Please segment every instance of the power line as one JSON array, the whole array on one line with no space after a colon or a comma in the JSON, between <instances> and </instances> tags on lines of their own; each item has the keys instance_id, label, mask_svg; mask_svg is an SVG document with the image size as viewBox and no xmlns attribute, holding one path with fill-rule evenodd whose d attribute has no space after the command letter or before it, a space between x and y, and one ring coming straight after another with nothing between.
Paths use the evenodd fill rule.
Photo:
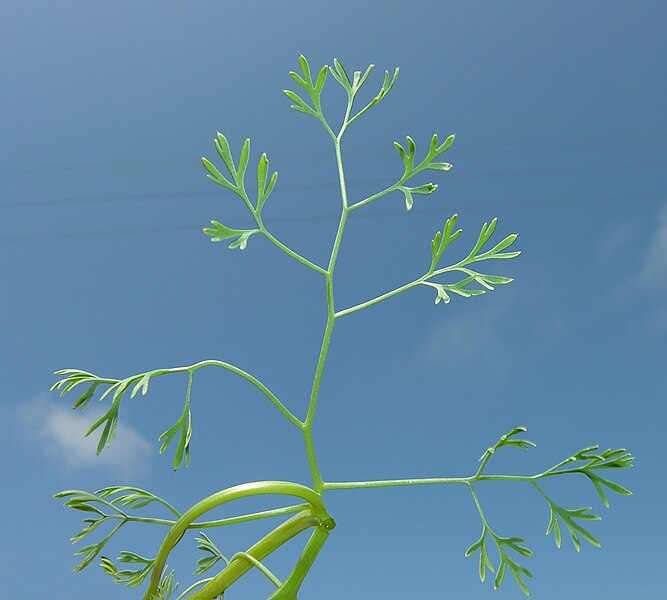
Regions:
<instances>
[{"instance_id":1,"label":"power line","mask_svg":"<svg viewBox=\"0 0 667 600\"><path fill-rule=\"evenodd\" d=\"M45 240L55 241L105 237L111 237L141 235L151 235L174 232L193 232L201 230L202 224L194 225L168 224L166 225L145 225L133 227L121 227L101 229L90 229L66 232L58 232L42 234L24 234L4 236L0 236L0 243L25 242ZM515 200L494 202L494 205L504 208L519 206L531 208L551 202L560 204L583 204L639 200L643 201L665 199L667 196L667 192L648 192L595 197L563 198L553 201L543 198L538 201L530 202ZM339 214L329 213L325 214L284 217L278 217L271 219L271 224L290 224L294 225L321 222L334 222L339 218ZM406 217L405 211L376 210L372 213L358 213L354 215L354 219L380 219ZM444 213L443 208L422 208L414 216L424 216ZM467 202L464 208L478 210L489 206L489 202Z\"/></svg>"},{"instance_id":2,"label":"power line","mask_svg":"<svg viewBox=\"0 0 667 600\"><path fill-rule=\"evenodd\" d=\"M87 204L94 204L173 199L182 199L217 196L221 191L215 187L208 190L187 190L176 192L141 192L95 196L86 196L63 198L52 200L17 200L0 203L0 210ZM524 177L540 175L556 175L579 174L595 172L619 171L618 164L605 163L598 165L579 165L568 167L555 168L554 167L526 169L470 172L462 173L453 172L446 177L454 180L477 179L500 177ZM299 192L332 189L338 189L338 182L331 180L279 186L276 191L276 195L288 192ZM667 167L667 162L623 164L622 171L661 169ZM379 185L386 186L392 184L389 180L372 179L351 182L355 185Z\"/></svg>"},{"instance_id":3,"label":"power line","mask_svg":"<svg viewBox=\"0 0 667 600\"><path fill-rule=\"evenodd\" d=\"M132 169L148 169L191 165L195 163L195 159L167 158L159 159L144 159L78 162L58 164L35 164L0 167L0 177L23 177L32 178L38 175L89 173L93 171L111 172ZM562 149L607 143L627 143L628 141L663 142L667 139L667 133L638 132L632 133L597 136L564 137L510 140L502 138L475 142L470 146L464 147L466 151L493 150L499 149L506 150L536 149L554 146ZM362 155L370 159L391 148L390 144L382 146L352 147L345 151L350 155ZM304 150L300 151L275 152L280 159L294 160L313 157L313 151Z\"/></svg>"}]
</instances>

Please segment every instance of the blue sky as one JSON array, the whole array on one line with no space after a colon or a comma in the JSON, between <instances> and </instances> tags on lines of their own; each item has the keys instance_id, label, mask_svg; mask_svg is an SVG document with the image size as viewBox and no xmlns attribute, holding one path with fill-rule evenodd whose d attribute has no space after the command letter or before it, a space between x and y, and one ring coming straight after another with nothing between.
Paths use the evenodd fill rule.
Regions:
<instances>
[{"instance_id":1,"label":"blue sky","mask_svg":"<svg viewBox=\"0 0 667 600\"><path fill-rule=\"evenodd\" d=\"M212 136L222 130L235 148L251 136L254 162L264 150L281 177L263 215L276 236L321 265L327 261L339 209L333 153L318 122L291 110L283 91L302 51L316 67L339 57L350 71L377 64L367 95L374 93L384 69L402 68L398 84L385 100L354 125L343 145L350 193L358 200L393 182L403 169L391 142L411 136L423 151L433 133L458 135L446 158L455 169L423 178L441 185L434 195L419 196L408 214L398 193L368 206L351 217L337 267L336 302L343 309L413 280L428 266L432 234L456 211L464 233L451 252L467 254L482 223L498 216L498 236L518 232L521 257L500 266L516 282L480 297L433 305L433 289L413 290L337 323L323 383L315 435L323 475L330 481L472 474L481 452L514 425L525 425L538 446L528 453L508 450L489 467L493 472L533 473L585 446L627 447L638 457L635 469L617 476L635 495L615 498L607 511L585 480L560 478L547 487L568 508L591 505L604 519L590 526L604 548L557 549L544 534L549 512L537 493L520 484L488 483L477 487L489 519L501 534L524 537L535 556L524 563L535 575L529 586L535 599L656 598L663 591L665 470L660 451L665 425L667 306L667 125L663 2L423 2L414 8L377 2L156 2L19 2L4 10L0 25L0 245L1 431L4 439L1 560L7 597L124 600L141 595L115 585L95 566L75 575L70 538L81 519L51 498L53 492L125 483L156 491L183 509L216 490L251 480L280 479L309 483L301 439L251 386L227 373L200 371L194 381L192 463L174 474L169 453L159 456L157 437L181 414L185 379L155 381L148 396L124 404L117 442L97 459L93 441L80 437L96 413L72 413L69 401L48 393L55 369L76 367L113 378L217 357L253 371L299 415L304 415L325 319L324 288L319 278L262 239L252 239L243 253L210 243L200 231L213 218L235 227L248 226L240 201L206 179L198 157L213 157ZM462 554L479 535L480 523L465 488L425 488L327 492L327 506L338 523L303 589L302 598L521 598L509 578L498 592L478 581L475 560ZM128 549L151 556L164 531L129 527L107 553ZM266 532L262 524L220 532L215 539L228 553L244 548ZM228 592L229 599L267 596L271 587L256 573ZM343 92L329 77L324 108L335 122L342 112ZM196 556L192 542L173 563L186 585ZM284 576L303 542L298 541L269 564Z\"/></svg>"}]
</instances>

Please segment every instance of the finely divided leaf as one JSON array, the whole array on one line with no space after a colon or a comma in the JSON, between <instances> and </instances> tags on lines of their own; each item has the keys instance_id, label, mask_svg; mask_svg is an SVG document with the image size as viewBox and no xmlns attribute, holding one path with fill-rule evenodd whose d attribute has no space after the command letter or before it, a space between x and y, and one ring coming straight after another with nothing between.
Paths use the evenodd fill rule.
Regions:
<instances>
[{"instance_id":1,"label":"finely divided leaf","mask_svg":"<svg viewBox=\"0 0 667 600\"><path fill-rule=\"evenodd\" d=\"M244 230L238 230L226 227L217 221L210 221L214 228L204 228L203 232L211 237L211 242L219 242L225 240L234 238L228 247L231 249L238 249L242 250L246 248L248 239L253 235L260 232L260 229Z\"/></svg>"}]
</instances>

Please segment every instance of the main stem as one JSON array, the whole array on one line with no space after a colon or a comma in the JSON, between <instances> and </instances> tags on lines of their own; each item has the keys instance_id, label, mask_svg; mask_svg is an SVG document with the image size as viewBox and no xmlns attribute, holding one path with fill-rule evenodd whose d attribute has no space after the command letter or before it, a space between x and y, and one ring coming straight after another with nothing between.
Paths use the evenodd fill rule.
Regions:
<instances>
[{"instance_id":1,"label":"main stem","mask_svg":"<svg viewBox=\"0 0 667 600\"><path fill-rule=\"evenodd\" d=\"M337 317L335 312L333 278L336 263L349 211L348 204L340 141L344 127L334 141L342 203L342 211L328 266L325 274L327 306L327 319L321 347L315 373L306 417L303 428L303 434L314 490L321 494L324 489L324 482L318 465L313 438L313 426L319 395L320 387L335 322Z\"/></svg>"}]
</instances>

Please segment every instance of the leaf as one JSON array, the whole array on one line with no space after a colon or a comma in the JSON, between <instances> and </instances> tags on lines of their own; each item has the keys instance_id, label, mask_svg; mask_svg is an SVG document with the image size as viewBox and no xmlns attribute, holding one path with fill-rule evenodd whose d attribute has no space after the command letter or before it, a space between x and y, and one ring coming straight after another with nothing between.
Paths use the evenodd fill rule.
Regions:
<instances>
[{"instance_id":1,"label":"leaf","mask_svg":"<svg viewBox=\"0 0 667 600\"><path fill-rule=\"evenodd\" d=\"M576 520L599 520L600 517L589 512L591 509L590 507L575 509L566 509L556 504L547 498L550 509L550 518L547 530L547 535L553 532L556 545L559 549L561 545L561 532L558 521L559 517L563 522L567 528L576 551L579 552L581 547L579 535L593 546L600 547L600 542L587 530L582 527Z\"/></svg>"},{"instance_id":2,"label":"leaf","mask_svg":"<svg viewBox=\"0 0 667 600\"><path fill-rule=\"evenodd\" d=\"M309 86L307 82L299 75L296 72L290 71L289 74L292 79L301 87L302 87L308 91L310 86Z\"/></svg>"},{"instance_id":3,"label":"leaf","mask_svg":"<svg viewBox=\"0 0 667 600\"><path fill-rule=\"evenodd\" d=\"M121 551L117 562L143 565L138 569L129 569L119 570L115 563L110 558L102 557L101 565L104 571L113 577L116 583L122 584L128 587L137 587L144 581L154 568L155 563L155 559L148 559L134 553L125 551Z\"/></svg>"},{"instance_id":4,"label":"leaf","mask_svg":"<svg viewBox=\"0 0 667 600\"><path fill-rule=\"evenodd\" d=\"M397 189L401 191L405 196L406 209L411 210L413 203L413 194L427 195L432 193L436 190L438 186L434 184L431 183L412 188L407 187L398 185Z\"/></svg>"},{"instance_id":5,"label":"leaf","mask_svg":"<svg viewBox=\"0 0 667 600\"><path fill-rule=\"evenodd\" d=\"M319 73L314 87L315 91L319 94L322 90L326 81L329 69L327 65L326 65L321 68Z\"/></svg>"},{"instance_id":6,"label":"leaf","mask_svg":"<svg viewBox=\"0 0 667 600\"><path fill-rule=\"evenodd\" d=\"M214 140L214 144L215 148L231 175L235 178L236 174L236 170L227 138L218 131L216 137Z\"/></svg>"},{"instance_id":7,"label":"leaf","mask_svg":"<svg viewBox=\"0 0 667 600\"><path fill-rule=\"evenodd\" d=\"M416 145L410 136L407 136L406 139L408 143L407 148L407 152L398 142L394 142L394 145L402 159L404 164L404 174L402 178L404 180L409 178L414 173L414 160L416 149Z\"/></svg>"},{"instance_id":8,"label":"leaf","mask_svg":"<svg viewBox=\"0 0 667 600\"><path fill-rule=\"evenodd\" d=\"M288 98L295 103L290 107L293 109L311 116L318 117L317 111L311 107L299 96L295 93L290 90L283 90L283 92Z\"/></svg>"},{"instance_id":9,"label":"leaf","mask_svg":"<svg viewBox=\"0 0 667 600\"><path fill-rule=\"evenodd\" d=\"M313 87L311 74L309 65L307 60L304 55L299 55L299 63L304 76L304 78L309 87L311 88Z\"/></svg>"},{"instance_id":10,"label":"leaf","mask_svg":"<svg viewBox=\"0 0 667 600\"><path fill-rule=\"evenodd\" d=\"M178 588L178 584L174 582L174 571L172 570L167 575L165 566L165 572L160 580L156 592L150 596L150 600L169 600L173 593L175 593Z\"/></svg>"},{"instance_id":11,"label":"leaf","mask_svg":"<svg viewBox=\"0 0 667 600\"><path fill-rule=\"evenodd\" d=\"M257 211L260 212L266 200L273 190L278 176L278 172L274 172L267 184L266 178L267 180L269 162L265 153L263 153L258 164L257 173L257 190L258 194L257 205Z\"/></svg>"},{"instance_id":12,"label":"leaf","mask_svg":"<svg viewBox=\"0 0 667 600\"><path fill-rule=\"evenodd\" d=\"M510 283L514 280L511 278L494 275L481 274L477 274L475 279L479 283L484 287L489 290L494 290L493 284L497 285L501 285Z\"/></svg>"},{"instance_id":13,"label":"leaf","mask_svg":"<svg viewBox=\"0 0 667 600\"><path fill-rule=\"evenodd\" d=\"M194 573L196 575L203 574L211 568L221 560L227 564L229 564L229 560L225 557L205 533L200 532L200 537L194 539L198 544L197 548L210 556L201 557L197 562L197 567Z\"/></svg>"},{"instance_id":14,"label":"leaf","mask_svg":"<svg viewBox=\"0 0 667 600\"><path fill-rule=\"evenodd\" d=\"M192 432L192 427L190 405L190 393L192 382L192 373L189 374L188 387L184 407L180 417L170 428L160 435L159 439L162 443L159 452L161 454L166 450L178 434L179 436L173 461L173 468L175 472L183 463L186 468L189 464L189 458L190 454L189 445Z\"/></svg>"},{"instance_id":15,"label":"leaf","mask_svg":"<svg viewBox=\"0 0 667 600\"><path fill-rule=\"evenodd\" d=\"M237 174L236 181L239 186L241 185L246 172L249 159L250 149L250 139L246 138L242 146L239 157Z\"/></svg>"},{"instance_id":16,"label":"leaf","mask_svg":"<svg viewBox=\"0 0 667 600\"><path fill-rule=\"evenodd\" d=\"M113 440L115 438L120 404L120 397L113 400L111 406L108 411L101 416L90 428L84 436L87 437L103 425L103 429L99 439L96 451L98 455L102 452L104 448L109 446Z\"/></svg>"},{"instance_id":17,"label":"leaf","mask_svg":"<svg viewBox=\"0 0 667 600\"><path fill-rule=\"evenodd\" d=\"M260 232L260 229L246 230L238 230L229 228L216 221L211 221L213 228L204 228L203 232L211 237L211 242L218 242L229 239L236 238L227 246L231 249L235 249L238 248L242 250L246 248L248 239L253 235Z\"/></svg>"},{"instance_id":18,"label":"leaf","mask_svg":"<svg viewBox=\"0 0 667 600\"><path fill-rule=\"evenodd\" d=\"M208 173L207 177L213 181L217 184L231 190L235 190L235 186L225 178L213 164L209 160L204 157L201 157L201 161Z\"/></svg>"},{"instance_id":19,"label":"leaf","mask_svg":"<svg viewBox=\"0 0 667 600\"><path fill-rule=\"evenodd\" d=\"M106 522L109 518L108 516L104 516L97 519L86 519L82 522L86 523L86 525L82 530L70 538L73 543L77 543L92 533L102 524Z\"/></svg>"},{"instance_id":20,"label":"leaf","mask_svg":"<svg viewBox=\"0 0 667 600\"><path fill-rule=\"evenodd\" d=\"M478 550L480 554L479 559L479 573L480 581L484 583L486 576L486 571L495 572L493 565L489 559L486 547L486 529L484 529L480 538L472 545L467 549L464 555L468 558Z\"/></svg>"},{"instance_id":21,"label":"leaf","mask_svg":"<svg viewBox=\"0 0 667 600\"><path fill-rule=\"evenodd\" d=\"M609 509L609 501L602 486L605 486L616 493L628 496L632 495L632 492L620 485L607 479L603 478L596 474L587 470L583 473L590 479L604 504Z\"/></svg>"},{"instance_id":22,"label":"leaf","mask_svg":"<svg viewBox=\"0 0 667 600\"><path fill-rule=\"evenodd\" d=\"M140 389L143 396L147 395L150 380L154 372L148 372L143 375L136 384L133 389L130 395L131 399L135 397Z\"/></svg>"},{"instance_id":23,"label":"leaf","mask_svg":"<svg viewBox=\"0 0 667 600\"><path fill-rule=\"evenodd\" d=\"M498 589L503 582L508 568L519 587L525 595L529 597L529 592L522 577L532 578L532 574L525 568L517 563L507 554L507 550L511 550L525 557L532 557L532 552L521 544L525 541L521 538L513 537L507 538L496 535L488 526L484 525L481 537L465 552L467 558L479 550L479 575L481 582L485 581L487 570L494 574L494 568L488 556L486 546L487 534L491 537L497 549L499 557L499 562L497 570L495 570L494 589Z\"/></svg>"},{"instance_id":24,"label":"leaf","mask_svg":"<svg viewBox=\"0 0 667 600\"><path fill-rule=\"evenodd\" d=\"M333 59L334 66L329 68L333 76L348 93L351 93L352 89L352 86L348 76L343 66L337 58Z\"/></svg>"},{"instance_id":25,"label":"leaf","mask_svg":"<svg viewBox=\"0 0 667 600\"><path fill-rule=\"evenodd\" d=\"M434 237L431 244L432 254L432 260L430 270L432 272L448 246L458 238L462 232L461 228L453 233L452 232L459 216L455 214L445 222L442 232L438 231Z\"/></svg>"},{"instance_id":26,"label":"leaf","mask_svg":"<svg viewBox=\"0 0 667 600\"><path fill-rule=\"evenodd\" d=\"M100 384L101 383L97 382L91 385L77 400L74 404L72 408L84 410L85 408L93 397L95 392Z\"/></svg>"}]
</instances>

